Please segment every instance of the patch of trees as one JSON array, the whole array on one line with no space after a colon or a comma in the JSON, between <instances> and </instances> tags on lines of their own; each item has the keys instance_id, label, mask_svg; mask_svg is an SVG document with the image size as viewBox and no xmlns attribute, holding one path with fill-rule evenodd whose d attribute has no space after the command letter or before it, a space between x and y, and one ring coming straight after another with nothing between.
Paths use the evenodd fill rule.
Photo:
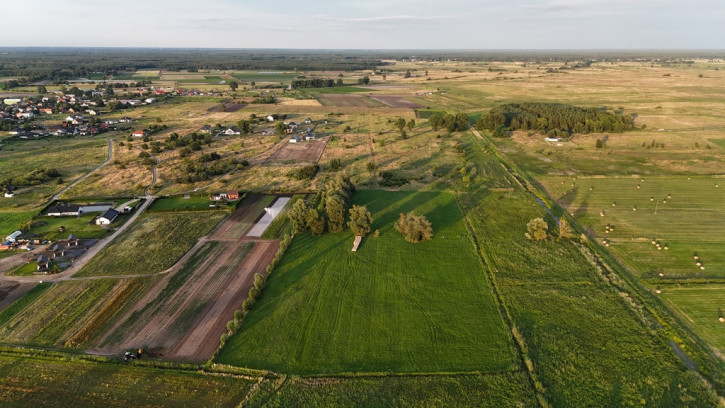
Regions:
<instances>
[{"instance_id":1,"label":"patch of trees","mask_svg":"<svg viewBox=\"0 0 725 408\"><path fill-rule=\"evenodd\" d=\"M308 200L300 200L295 203L288 213L290 221L295 232L311 231L315 236L324 233L326 223L329 232L339 232L344 229L351 197L356 188L347 176L338 173L327 185L325 189L320 191L312 198Z\"/></svg>"},{"instance_id":2,"label":"patch of trees","mask_svg":"<svg viewBox=\"0 0 725 408\"><path fill-rule=\"evenodd\" d=\"M406 241L413 243L419 242L423 240L430 240L433 236L432 226L425 216L421 215L417 215L413 212L406 214L400 213L399 218L395 225L395 229L402 234Z\"/></svg>"},{"instance_id":3,"label":"patch of trees","mask_svg":"<svg viewBox=\"0 0 725 408\"><path fill-rule=\"evenodd\" d=\"M289 177L299 180L309 180L313 179L319 170L319 164L312 164L290 171L288 174Z\"/></svg>"},{"instance_id":4,"label":"patch of trees","mask_svg":"<svg viewBox=\"0 0 725 408\"><path fill-rule=\"evenodd\" d=\"M277 102L275 97L274 96L274 95L269 94L264 96L260 95L254 98L251 103L256 104L274 104Z\"/></svg>"},{"instance_id":5,"label":"patch of trees","mask_svg":"<svg viewBox=\"0 0 725 408\"><path fill-rule=\"evenodd\" d=\"M312 78L314 79L296 79L291 82L291 86L293 89L304 88L317 88L336 87L345 86L341 78L336 80L332 79Z\"/></svg>"},{"instance_id":6,"label":"patch of trees","mask_svg":"<svg viewBox=\"0 0 725 408\"><path fill-rule=\"evenodd\" d=\"M167 150L172 150L178 147L188 147L188 153L201 150L203 144L210 145L212 142L212 136L208 134L193 133L187 136L181 137L175 132L169 135L165 140L164 147Z\"/></svg>"},{"instance_id":7,"label":"patch of trees","mask_svg":"<svg viewBox=\"0 0 725 408\"><path fill-rule=\"evenodd\" d=\"M196 182L209 180L214 177L225 174L236 168L236 164L233 160L230 159L226 160L218 160L209 165L205 165L204 163L196 163L189 161L185 162L184 174L176 179L176 183L183 183L187 184Z\"/></svg>"},{"instance_id":8,"label":"patch of trees","mask_svg":"<svg viewBox=\"0 0 725 408\"><path fill-rule=\"evenodd\" d=\"M381 186L390 187L397 187L405 184L409 182L409 180L402 176L391 171L379 171L380 180L378 182Z\"/></svg>"},{"instance_id":9,"label":"patch of trees","mask_svg":"<svg viewBox=\"0 0 725 408\"><path fill-rule=\"evenodd\" d=\"M373 219L368 209L364 206L353 205L349 212L349 216L350 220L347 224L354 236L364 236L370 233L372 223Z\"/></svg>"},{"instance_id":10,"label":"patch of trees","mask_svg":"<svg viewBox=\"0 0 725 408\"><path fill-rule=\"evenodd\" d=\"M20 177L6 178L0 180L0 186L16 186L39 185L53 179L60 180L61 174L56 168L43 168L41 169L36 169Z\"/></svg>"},{"instance_id":11,"label":"patch of trees","mask_svg":"<svg viewBox=\"0 0 725 408\"><path fill-rule=\"evenodd\" d=\"M468 115L464 113L459 113L455 115L451 114L442 115L438 113L434 113L429 118L429 123L434 131L442 128L446 128L450 132L467 130L469 128L470 122ZM413 121L413 126L415 125Z\"/></svg>"},{"instance_id":12,"label":"patch of trees","mask_svg":"<svg viewBox=\"0 0 725 408\"><path fill-rule=\"evenodd\" d=\"M620 133L633 127L633 118L629 115L612 113L593 107L587 108L555 103L513 103L498 106L483 114L476 124L477 129L495 131L504 128L515 130L534 130L555 137L568 137L573 133L610 132ZM505 136L507 132L498 132L498 136Z\"/></svg>"}]
</instances>

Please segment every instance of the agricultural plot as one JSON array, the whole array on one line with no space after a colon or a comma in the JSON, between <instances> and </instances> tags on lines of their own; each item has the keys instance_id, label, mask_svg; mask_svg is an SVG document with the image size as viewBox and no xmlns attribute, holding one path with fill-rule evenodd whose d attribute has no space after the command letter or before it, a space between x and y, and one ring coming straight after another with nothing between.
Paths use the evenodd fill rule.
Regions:
<instances>
[{"instance_id":1,"label":"agricultural plot","mask_svg":"<svg viewBox=\"0 0 725 408\"><path fill-rule=\"evenodd\" d=\"M148 211L174 211L207 210L213 210L210 206L210 204L215 204L215 208L223 208L224 203L215 203L210 201L209 196L205 195L201 196L191 196L188 198L184 198L183 196L167 197L155 199Z\"/></svg>"},{"instance_id":2,"label":"agricultural plot","mask_svg":"<svg viewBox=\"0 0 725 408\"><path fill-rule=\"evenodd\" d=\"M297 76L297 73L264 71L255 72L251 71L244 71L242 72L236 72L231 74L231 76L241 81L250 82L289 82Z\"/></svg>"},{"instance_id":3,"label":"agricultural plot","mask_svg":"<svg viewBox=\"0 0 725 408\"><path fill-rule=\"evenodd\" d=\"M225 213L221 212L211 212L197 213L193 212L175 213L163 213L158 212L141 215L130 228L118 237L102 250L74 276L117 276L141 274L151 274L159 272L174 265L186 252L194 246L199 238L209 233L214 226L224 217Z\"/></svg>"},{"instance_id":4,"label":"agricultural plot","mask_svg":"<svg viewBox=\"0 0 725 408\"><path fill-rule=\"evenodd\" d=\"M575 214L578 221L604 242L643 278L651 279L653 283L686 278L725 278L725 254L722 250L725 240L722 233L723 221L725 217L725 179L713 177L666 177L545 177L541 178L548 191L566 211ZM696 254L700 260L693 259Z\"/></svg>"},{"instance_id":5,"label":"agricultural plot","mask_svg":"<svg viewBox=\"0 0 725 408\"><path fill-rule=\"evenodd\" d=\"M330 138L329 136L325 136L312 141L302 141L295 143L288 143L281 149L277 151L270 157L269 161L280 162L309 163L317 163L322 155Z\"/></svg>"},{"instance_id":6,"label":"agricultural plot","mask_svg":"<svg viewBox=\"0 0 725 408\"><path fill-rule=\"evenodd\" d=\"M249 194L228 219L217 227L209 238L213 240L236 239L241 239L253 225L264 213L264 208L268 206L274 201L276 197L271 195Z\"/></svg>"},{"instance_id":7,"label":"agricultural plot","mask_svg":"<svg viewBox=\"0 0 725 408\"><path fill-rule=\"evenodd\" d=\"M288 203L284 207L277 217L270 223L261 236L262 239L281 239L284 234L291 233L291 224L288 216L288 212L293 206L295 202L301 199L304 199L305 195L301 194L293 195Z\"/></svg>"},{"instance_id":8,"label":"agricultural plot","mask_svg":"<svg viewBox=\"0 0 725 408\"><path fill-rule=\"evenodd\" d=\"M29 303L25 296L17 301L27 305L23 308L15 310L15 315L7 316L0 329L0 342L16 344L20 343L49 346L64 346L78 332L83 328L104 305L101 299L106 298L111 298L118 292L123 290L125 283L121 281L105 279L89 281L71 281L55 284ZM36 296L29 296L30 300Z\"/></svg>"},{"instance_id":9,"label":"agricultural plot","mask_svg":"<svg viewBox=\"0 0 725 408\"><path fill-rule=\"evenodd\" d=\"M4 240L6 236L17 230L24 224L31 220L36 211L28 211L26 212L0 212L0 240Z\"/></svg>"},{"instance_id":10,"label":"agricultural plot","mask_svg":"<svg viewBox=\"0 0 725 408\"><path fill-rule=\"evenodd\" d=\"M261 237L266 230L271 224L280 214L291 199L288 197L278 197L271 205L265 209L265 213L246 234L247 237L254 237L256 238Z\"/></svg>"},{"instance_id":11,"label":"agricultural plot","mask_svg":"<svg viewBox=\"0 0 725 408\"><path fill-rule=\"evenodd\" d=\"M231 376L210 375L194 371L156 368L66 357L60 358L34 354L14 352L0 354L0 404L4 407L65 407L71 404L75 406L98 406L124 408L132 406L155 407L174 407L187 406L191 403L196 406L237 407L251 390L255 380Z\"/></svg>"},{"instance_id":12,"label":"agricultural plot","mask_svg":"<svg viewBox=\"0 0 725 408\"><path fill-rule=\"evenodd\" d=\"M610 286L572 241L531 242L523 236L529 219L546 214L533 199L520 192L483 192L476 193L467 216L497 283L502 299L510 313L513 327L526 345L536 378L543 386L543 396L553 406L618 406L643 403L654 406L679 406L683 400L692 401L692 406L716 406L714 396L707 391L697 376L686 371L685 366L660 336L656 319L639 309L635 300Z\"/></svg>"},{"instance_id":13,"label":"agricultural plot","mask_svg":"<svg viewBox=\"0 0 725 408\"><path fill-rule=\"evenodd\" d=\"M265 380L260 387L261 391L250 400L249 406L256 407L263 406L269 408L279 407L344 406L371 407L426 407L431 406L493 408L532 408L538 406L534 394L524 373L511 372L474 375L450 375L371 377L329 378L307 378L293 377L286 382L270 396L267 388L275 387L275 379Z\"/></svg>"},{"instance_id":14,"label":"agricultural plot","mask_svg":"<svg viewBox=\"0 0 725 408\"><path fill-rule=\"evenodd\" d=\"M369 96L352 93L340 94L325 93L316 95L317 98L323 106L348 107L374 107L385 106L385 105L368 97Z\"/></svg>"},{"instance_id":15,"label":"agricultural plot","mask_svg":"<svg viewBox=\"0 0 725 408\"><path fill-rule=\"evenodd\" d=\"M370 98L392 108L410 108L412 109L421 108L424 106L406 99L405 95L371 95Z\"/></svg>"},{"instance_id":16,"label":"agricultural plot","mask_svg":"<svg viewBox=\"0 0 725 408\"><path fill-rule=\"evenodd\" d=\"M688 287L667 286L662 288L661 296L669 306L678 314L682 321L686 324L721 355L725 352L725 333L724 329L725 323L720 319L725 317L725 286L721 284L712 284L710 285L695 285Z\"/></svg>"},{"instance_id":17,"label":"agricultural plot","mask_svg":"<svg viewBox=\"0 0 725 408\"><path fill-rule=\"evenodd\" d=\"M349 232L315 237L307 233L297 236L267 284L263 296L243 322L239 332L229 339L217 360L222 363L297 373L477 371L503 371L516 369L513 346L454 199L450 194L431 192L400 192L360 191L354 197L354 203L368 206L375 219L372 229L380 229L380 237L367 237L357 252L351 252L353 237ZM429 218L435 231L435 239L414 245L406 242L392 227L399 213L412 210Z\"/></svg>"}]
</instances>

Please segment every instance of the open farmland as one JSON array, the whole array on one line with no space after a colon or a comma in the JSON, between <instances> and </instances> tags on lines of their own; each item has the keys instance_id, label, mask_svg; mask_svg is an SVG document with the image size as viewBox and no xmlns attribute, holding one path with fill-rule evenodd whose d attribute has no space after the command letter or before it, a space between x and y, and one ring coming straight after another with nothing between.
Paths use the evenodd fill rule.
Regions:
<instances>
[{"instance_id":1,"label":"open farmland","mask_svg":"<svg viewBox=\"0 0 725 408\"><path fill-rule=\"evenodd\" d=\"M311 141L303 141L296 143L287 143L284 147L273 154L269 160L281 162L292 161L296 163L317 163L322 155L328 142L331 137L327 136Z\"/></svg>"},{"instance_id":2,"label":"open farmland","mask_svg":"<svg viewBox=\"0 0 725 408\"><path fill-rule=\"evenodd\" d=\"M131 227L102 250L74 276L115 276L158 273L172 266L190 249L194 246L199 238L205 235L224 217L225 213L221 212L201 212L165 213L158 212L141 215Z\"/></svg>"},{"instance_id":3,"label":"open farmland","mask_svg":"<svg viewBox=\"0 0 725 408\"><path fill-rule=\"evenodd\" d=\"M371 95L370 98L392 108L410 108L414 109L423 107L423 105L407 100L404 95Z\"/></svg>"},{"instance_id":4,"label":"open farmland","mask_svg":"<svg viewBox=\"0 0 725 408\"><path fill-rule=\"evenodd\" d=\"M719 284L710 284L708 285L676 286L666 286L662 288L661 296L670 307L678 314L682 321L686 324L721 355L725 355L725 334L723 330L724 322L719 319L725 316L723 309L725 305L725 285Z\"/></svg>"},{"instance_id":5,"label":"open farmland","mask_svg":"<svg viewBox=\"0 0 725 408\"><path fill-rule=\"evenodd\" d=\"M725 217L725 179L717 177L673 177L609 177L541 177L548 191L566 211L574 214L578 221L600 240L610 241L610 248L641 276L658 282L684 278L725 278L725 254L722 250L725 240L722 233L722 221ZM703 268L697 265L693 255L699 255ZM607 232L608 224L614 231ZM652 240L661 245L659 250Z\"/></svg>"},{"instance_id":6,"label":"open farmland","mask_svg":"<svg viewBox=\"0 0 725 408\"><path fill-rule=\"evenodd\" d=\"M368 97L369 96L352 93L336 94L332 93L316 94L317 98L323 106L348 107L374 107L385 106L385 105Z\"/></svg>"},{"instance_id":7,"label":"open farmland","mask_svg":"<svg viewBox=\"0 0 725 408\"><path fill-rule=\"evenodd\" d=\"M4 407L66 407L70 402L76 406L98 406L124 408L131 406L156 407L176 407L189 405L190 401L199 406L237 407L251 389L255 381L237 376L222 376L186 370L166 369L118 364L96 359L70 359L65 356L49 355L37 351L27 352L12 352L0 353L0 404Z\"/></svg>"},{"instance_id":8,"label":"open farmland","mask_svg":"<svg viewBox=\"0 0 725 408\"><path fill-rule=\"evenodd\" d=\"M316 237L307 233L296 236L282 261L270 279L261 299L243 322L239 332L230 338L218 357L218 362L296 373L469 371L500 371L516 369L514 349L478 259L474 252L454 199L450 194L434 192L402 192L360 191L353 196L354 203L368 206L375 219L372 228L380 230L380 238L367 237L357 252L351 252L353 237L347 232ZM434 239L414 245L406 242L392 227L400 212L413 210L425 215L431 220L435 233Z\"/></svg>"}]
</instances>

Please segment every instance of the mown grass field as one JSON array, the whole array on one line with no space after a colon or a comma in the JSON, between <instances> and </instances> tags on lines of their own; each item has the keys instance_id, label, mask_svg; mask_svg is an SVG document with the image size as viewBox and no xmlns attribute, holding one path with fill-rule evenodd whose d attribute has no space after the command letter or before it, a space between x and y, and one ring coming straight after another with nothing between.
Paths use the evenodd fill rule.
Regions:
<instances>
[{"instance_id":1,"label":"mown grass field","mask_svg":"<svg viewBox=\"0 0 725 408\"><path fill-rule=\"evenodd\" d=\"M200 406L215 407L237 407L256 381L235 376L222 376L182 370L154 368L135 365L43 356L37 352L31 353L5 352L0 354L0 405L10 408L34 406L38 407L97 406L125 408L130 406L159 407Z\"/></svg>"},{"instance_id":2,"label":"mown grass field","mask_svg":"<svg viewBox=\"0 0 725 408\"><path fill-rule=\"evenodd\" d=\"M721 353L725 352L725 323L718 320L725 315L725 294L725 285L719 284L710 285L676 286L663 286L660 297L680 316L681 320L691 328L710 345Z\"/></svg>"},{"instance_id":3,"label":"mown grass field","mask_svg":"<svg viewBox=\"0 0 725 408\"><path fill-rule=\"evenodd\" d=\"M83 239L100 238L107 234L108 230L90 222L101 213L91 213L93 214L84 215L77 217L57 217L39 216L33 219L30 230L23 235L35 238L52 240L65 239L72 233L77 237ZM114 226L118 226L120 220L114 221ZM61 232L59 227L63 227Z\"/></svg>"},{"instance_id":4,"label":"mown grass field","mask_svg":"<svg viewBox=\"0 0 725 408\"><path fill-rule=\"evenodd\" d=\"M353 238L349 231L315 237L307 233L297 236L265 288L264 295L244 321L239 332L228 341L217 359L222 363L296 373L483 371L503 371L516 369L515 351L472 244L453 196L438 192L398 192L360 191L354 195L354 203L368 207L375 219L372 230L380 229L380 237L366 237L356 253L351 252ZM432 221L435 235L433 240L416 244L408 243L392 228L400 213L413 210Z\"/></svg>"},{"instance_id":5,"label":"mown grass field","mask_svg":"<svg viewBox=\"0 0 725 408\"><path fill-rule=\"evenodd\" d=\"M26 211L24 212L0 212L0 240L4 241L6 236L17 230L24 224L32 218L37 211Z\"/></svg>"},{"instance_id":6,"label":"mown grass field","mask_svg":"<svg viewBox=\"0 0 725 408\"><path fill-rule=\"evenodd\" d=\"M105 276L143 274L150 274L158 272L170 267L188 251L196 242L199 238L205 235L226 215L222 212L200 213L154 213L141 215L131 227L102 250L75 275L78 276Z\"/></svg>"},{"instance_id":7,"label":"mown grass field","mask_svg":"<svg viewBox=\"0 0 725 408\"><path fill-rule=\"evenodd\" d=\"M722 250L725 240L722 230L725 213L725 178L702 176L698 177L682 176L645 177L623 176L619 177L544 177L540 179L550 193L567 212L574 213L578 221L593 232L597 238L610 240L610 249L624 260L643 278L654 279L653 283L682 278L725 278L725 254ZM695 264L694 254L699 256L705 270ZM613 232L606 233L607 224L614 228ZM652 240L657 241L663 249L657 249Z\"/></svg>"},{"instance_id":8,"label":"mown grass field","mask_svg":"<svg viewBox=\"0 0 725 408\"><path fill-rule=\"evenodd\" d=\"M280 72L250 71L242 71L240 72L235 72L231 74L233 77L241 81L250 82L289 82L299 74L286 72Z\"/></svg>"}]
</instances>

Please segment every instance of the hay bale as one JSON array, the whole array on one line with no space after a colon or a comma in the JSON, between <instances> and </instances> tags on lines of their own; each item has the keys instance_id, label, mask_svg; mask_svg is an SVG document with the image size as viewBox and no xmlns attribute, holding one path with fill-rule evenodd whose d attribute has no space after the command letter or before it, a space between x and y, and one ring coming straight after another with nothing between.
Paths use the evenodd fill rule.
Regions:
<instances>
[{"instance_id":1,"label":"hay bale","mask_svg":"<svg viewBox=\"0 0 725 408\"><path fill-rule=\"evenodd\" d=\"M725 322L725 317L719 317L718 321L719 320L721 322Z\"/></svg>"},{"instance_id":2,"label":"hay bale","mask_svg":"<svg viewBox=\"0 0 725 408\"><path fill-rule=\"evenodd\" d=\"M705 267L704 266L700 266L701 271L702 270L705 270Z\"/></svg>"},{"instance_id":3,"label":"hay bale","mask_svg":"<svg viewBox=\"0 0 725 408\"><path fill-rule=\"evenodd\" d=\"M654 200L653 196L652 198L651 196L650 201L653 202Z\"/></svg>"},{"instance_id":4,"label":"hay bale","mask_svg":"<svg viewBox=\"0 0 725 408\"><path fill-rule=\"evenodd\" d=\"M658 275L660 276L658 277L664 277L664 275L661 271Z\"/></svg>"},{"instance_id":5,"label":"hay bale","mask_svg":"<svg viewBox=\"0 0 725 408\"><path fill-rule=\"evenodd\" d=\"M642 188L641 187L639 184L635 187L638 189Z\"/></svg>"}]
</instances>

